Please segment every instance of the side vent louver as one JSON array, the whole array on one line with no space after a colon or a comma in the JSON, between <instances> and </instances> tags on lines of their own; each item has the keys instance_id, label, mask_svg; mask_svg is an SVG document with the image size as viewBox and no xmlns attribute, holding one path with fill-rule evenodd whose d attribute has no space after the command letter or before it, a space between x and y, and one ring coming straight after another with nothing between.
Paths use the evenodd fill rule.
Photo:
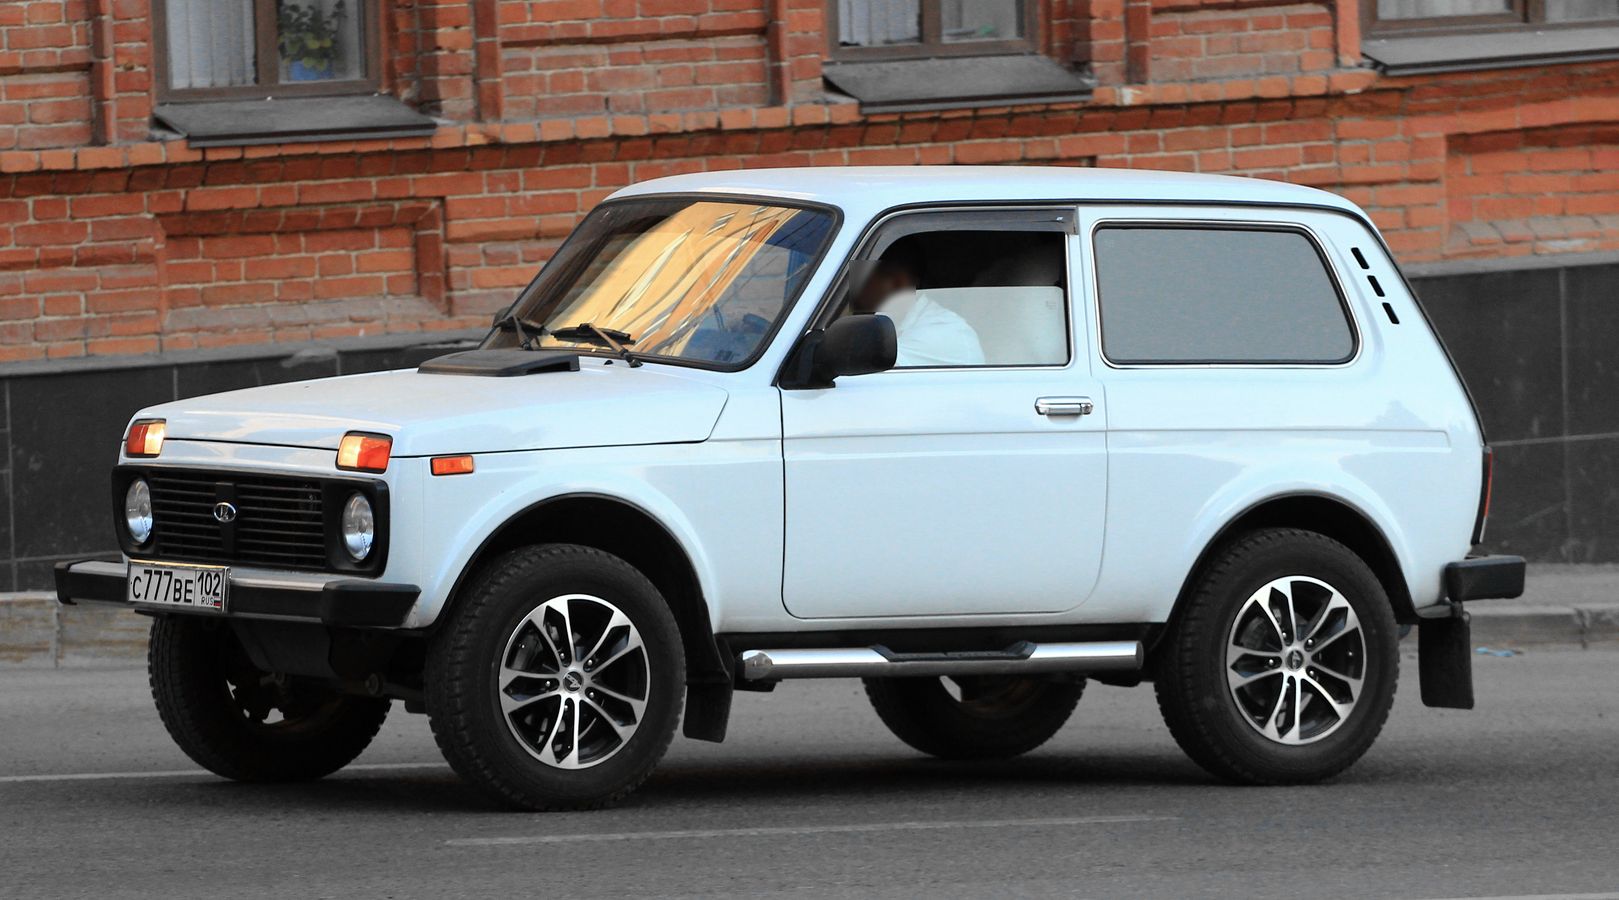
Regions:
<instances>
[{"instance_id":1,"label":"side vent louver","mask_svg":"<svg viewBox=\"0 0 1619 900\"><path fill-rule=\"evenodd\" d=\"M1377 278L1368 272L1366 276L1371 288L1377 297L1382 298L1386 295ZM1352 256L1363 271L1370 268L1368 263L1360 248L1351 248ZM1400 321L1391 304L1385 300L1381 305L1391 324L1398 325Z\"/></svg>"}]
</instances>

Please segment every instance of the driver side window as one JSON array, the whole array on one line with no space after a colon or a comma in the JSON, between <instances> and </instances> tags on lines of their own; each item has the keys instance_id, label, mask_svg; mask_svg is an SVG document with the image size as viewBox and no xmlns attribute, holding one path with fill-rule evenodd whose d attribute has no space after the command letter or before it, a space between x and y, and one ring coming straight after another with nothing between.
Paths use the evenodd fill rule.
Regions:
<instances>
[{"instance_id":1,"label":"driver side window","mask_svg":"<svg viewBox=\"0 0 1619 900\"><path fill-rule=\"evenodd\" d=\"M852 287L844 315L879 314L893 319L898 339L897 369L1040 366L1061 366L1069 361L1066 234L1052 229L1025 230L974 227L969 217L958 227L916 228L903 226L878 237L864 282ZM925 218L938 221L939 213Z\"/></svg>"}]
</instances>

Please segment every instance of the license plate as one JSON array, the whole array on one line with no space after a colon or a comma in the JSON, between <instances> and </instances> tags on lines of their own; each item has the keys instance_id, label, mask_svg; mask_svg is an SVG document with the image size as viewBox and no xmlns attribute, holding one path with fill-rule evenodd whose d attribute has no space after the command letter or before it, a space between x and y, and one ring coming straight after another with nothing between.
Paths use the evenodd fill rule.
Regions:
<instances>
[{"instance_id":1,"label":"license plate","mask_svg":"<svg viewBox=\"0 0 1619 900\"><path fill-rule=\"evenodd\" d=\"M229 567L207 566L159 565L130 562L127 581L127 599L132 603L223 612L229 585Z\"/></svg>"}]
</instances>

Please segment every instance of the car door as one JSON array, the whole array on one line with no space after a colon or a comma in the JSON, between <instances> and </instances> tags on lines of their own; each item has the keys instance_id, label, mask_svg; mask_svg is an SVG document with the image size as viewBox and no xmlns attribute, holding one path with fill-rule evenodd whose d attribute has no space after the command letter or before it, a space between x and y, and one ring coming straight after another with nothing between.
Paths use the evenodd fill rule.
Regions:
<instances>
[{"instance_id":1,"label":"car door","mask_svg":"<svg viewBox=\"0 0 1619 900\"><path fill-rule=\"evenodd\" d=\"M889 219L857 254L874 264L905 246L927 267L914 304L945 309L973 328L984 358L906 365L880 373L839 379L831 388L782 391L785 484L784 602L789 612L801 618L870 618L1050 613L1072 608L1088 597L1100 565L1106 496L1105 402L1078 343L1071 300L1073 208L929 211ZM906 322L899 321L900 363L909 355Z\"/></svg>"},{"instance_id":2,"label":"car door","mask_svg":"<svg viewBox=\"0 0 1619 900\"><path fill-rule=\"evenodd\" d=\"M1255 207L1086 206L1081 209L1083 265L1094 287L1093 346L1109 395L1109 547L1104 593L1087 606L1088 615L1110 621L1162 621L1207 543L1245 507L1273 496L1330 494L1345 484L1379 485L1364 497L1422 494L1431 485L1444 483L1450 443L1444 433L1421 426L1428 418L1391 399L1385 387L1394 376L1377 347L1378 333L1361 328L1367 298L1341 273L1354 264L1322 238L1344 221L1333 212ZM1409 393L1421 397L1423 387L1413 379Z\"/></svg>"}]
</instances>

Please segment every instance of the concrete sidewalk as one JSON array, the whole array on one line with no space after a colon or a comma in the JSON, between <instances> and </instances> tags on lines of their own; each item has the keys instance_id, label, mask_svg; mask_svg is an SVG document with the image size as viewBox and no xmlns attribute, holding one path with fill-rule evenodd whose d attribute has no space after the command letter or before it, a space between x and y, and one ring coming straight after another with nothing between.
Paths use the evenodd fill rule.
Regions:
<instances>
[{"instance_id":1,"label":"concrete sidewalk","mask_svg":"<svg viewBox=\"0 0 1619 900\"><path fill-rule=\"evenodd\" d=\"M1483 601L1468 605L1473 618L1472 636L1475 646L1501 649L1550 644L1582 646L1619 643L1619 565L1542 564L1530 566L1524 597L1510 601ZM145 617L93 605L60 607L49 593L0 594L0 666L73 667L126 664L144 658L149 621Z\"/></svg>"},{"instance_id":2,"label":"concrete sidewalk","mask_svg":"<svg viewBox=\"0 0 1619 900\"><path fill-rule=\"evenodd\" d=\"M1619 641L1619 565L1597 564L1531 564L1528 569L1524 596L1508 601L1481 601L1467 606L1472 618L1472 637L1475 645L1499 648L1509 648L1527 644L1575 644L1586 646L1596 643Z\"/></svg>"}]
</instances>

